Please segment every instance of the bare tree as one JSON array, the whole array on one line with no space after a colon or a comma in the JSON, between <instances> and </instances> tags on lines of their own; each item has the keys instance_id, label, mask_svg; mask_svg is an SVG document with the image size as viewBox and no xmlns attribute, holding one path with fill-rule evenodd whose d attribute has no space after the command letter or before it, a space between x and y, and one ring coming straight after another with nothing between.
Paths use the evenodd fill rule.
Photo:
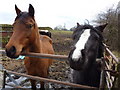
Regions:
<instances>
[{"instance_id":1,"label":"bare tree","mask_svg":"<svg viewBox=\"0 0 120 90\"><path fill-rule=\"evenodd\" d=\"M117 7L118 17L118 43L119 41L118 46L119 47L118 50L120 53L120 0Z\"/></svg>"},{"instance_id":2,"label":"bare tree","mask_svg":"<svg viewBox=\"0 0 120 90\"><path fill-rule=\"evenodd\" d=\"M97 24L101 24L108 23L108 25L105 31L104 30L105 43L110 46L110 48L114 50L118 50L120 47L118 47L118 15L117 8L112 7L110 8L106 11L98 14L97 19L92 22L95 22Z\"/></svg>"}]
</instances>

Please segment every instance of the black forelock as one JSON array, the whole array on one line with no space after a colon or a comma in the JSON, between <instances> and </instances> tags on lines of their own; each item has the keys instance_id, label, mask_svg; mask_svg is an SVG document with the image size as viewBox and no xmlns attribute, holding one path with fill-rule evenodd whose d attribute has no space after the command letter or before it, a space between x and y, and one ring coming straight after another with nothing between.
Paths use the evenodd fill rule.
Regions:
<instances>
[{"instance_id":1,"label":"black forelock","mask_svg":"<svg viewBox=\"0 0 120 90\"><path fill-rule=\"evenodd\" d=\"M86 25L88 24L84 25L81 25L75 28L74 32L73 33L72 38L75 39L76 35L78 38L80 33L81 35L81 31L82 32L86 29L93 29L95 28L91 25Z\"/></svg>"},{"instance_id":2,"label":"black forelock","mask_svg":"<svg viewBox=\"0 0 120 90\"><path fill-rule=\"evenodd\" d=\"M72 38L75 39L76 35L78 37L80 33L81 32L82 32L86 29L90 29L94 31L95 32L100 36L101 40L103 40L103 36L101 32L92 26L92 25L87 24L85 25L81 25L75 28L74 32L73 33Z\"/></svg>"},{"instance_id":3,"label":"black forelock","mask_svg":"<svg viewBox=\"0 0 120 90\"><path fill-rule=\"evenodd\" d=\"M78 27L76 28L81 29L93 29L93 26L88 24L84 24L86 25L81 25Z\"/></svg>"},{"instance_id":4,"label":"black forelock","mask_svg":"<svg viewBox=\"0 0 120 90\"><path fill-rule=\"evenodd\" d=\"M93 26L89 25L81 25L77 27L76 27L73 33L73 34L77 32L79 32L85 29L94 29Z\"/></svg>"}]
</instances>

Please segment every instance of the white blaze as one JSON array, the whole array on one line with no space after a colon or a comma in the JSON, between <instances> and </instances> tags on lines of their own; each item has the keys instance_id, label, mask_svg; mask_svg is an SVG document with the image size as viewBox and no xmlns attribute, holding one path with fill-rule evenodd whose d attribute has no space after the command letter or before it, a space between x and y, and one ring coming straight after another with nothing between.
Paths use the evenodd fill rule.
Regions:
<instances>
[{"instance_id":1,"label":"white blaze","mask_svg":"<svg viewBox=\"0 0 120 90\"><path fill-rule=\"evenodd\" d=\"M84 49L86 42L87 42L90 35L90 29L88 29L84 30L84 31L79 38L78 42L76 43L75 48L76 48L73 53L72 58L74 61L78 61L79 58L82 58L81 51L83 49Z\"/></svg>"}]
</instances>

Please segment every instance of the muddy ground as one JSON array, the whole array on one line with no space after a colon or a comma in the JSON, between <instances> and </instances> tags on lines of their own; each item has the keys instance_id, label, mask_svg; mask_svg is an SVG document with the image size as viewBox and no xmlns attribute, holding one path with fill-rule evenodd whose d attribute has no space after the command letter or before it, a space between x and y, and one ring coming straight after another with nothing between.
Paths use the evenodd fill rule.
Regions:
<instances>
[{"instance_id":1,"label":"muddy ground","mask_svg":"<svg viewBox=\"0 0 120 90\"><path fill-rule=\"evenodd\" d=\"M55 52L55 54L66 55L68 55L71 48L71 42L72 44L71 36L72 32L62 31L53 31L52 33L53 45ZM69 76L70 72L70 68L67 61L54 61L54 62L51 66L49 70L49 75L48 79L49 78L61 81L70 82ZM3 65L5 69L14 71L22 73L26 73L24 66L24 64L23 60L19 60L11 59L5 56L4 58L4 55L2 59L1 59L3 63ZM62 88L66 86L54 84L51 84L53 88Z\"/></svg>"}]
</instances>

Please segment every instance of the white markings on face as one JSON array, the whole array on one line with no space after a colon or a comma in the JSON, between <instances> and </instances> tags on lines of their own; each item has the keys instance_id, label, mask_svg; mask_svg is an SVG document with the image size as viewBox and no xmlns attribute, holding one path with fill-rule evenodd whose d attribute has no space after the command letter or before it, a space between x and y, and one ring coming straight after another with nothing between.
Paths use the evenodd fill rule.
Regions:
<instances>
[{"instance_id":1,"label":"white markings on face","mask_svg":"<svg viewBox=\"0 0 120 90\"><path fill-rule=\"evenodd\" d=\"M90 29L88 29L84 30L84 31L79 38L78 42L76 43L75 48L76 48L73 53L72 58L74 61L78 61L79 58L82 58L82 55L81 50L84 49L86 42L87 42L90 35Z\"/></svg>"}]
</instances>

